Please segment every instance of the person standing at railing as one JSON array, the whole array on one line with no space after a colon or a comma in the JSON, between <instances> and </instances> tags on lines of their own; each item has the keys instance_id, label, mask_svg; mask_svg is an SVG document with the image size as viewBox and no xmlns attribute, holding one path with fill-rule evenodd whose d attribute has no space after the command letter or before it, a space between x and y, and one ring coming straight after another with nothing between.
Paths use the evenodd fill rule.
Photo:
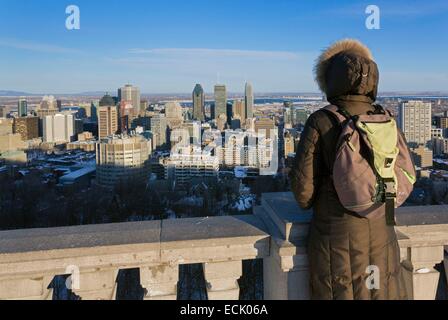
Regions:
<instances>
[{"instance_id":1,"label":"person standing at railing","mask_svg":"<svg viewBox=\"0 0 448 320\"><path fill-rule=\"evenodd\" d=\"M380 73L369 49L357 40L346 39L335 43L322 53L315 66L316 80L331 105L314 113L309 117L302 134L290 176L292 190L300 206L305 209L313 208L314 213L310 229L308 244L311 295L312 299L406 299L401 271L399 246L394 228L394 208L407 198L415 181L415 171L403 136L397 127L393 116L375 103ZM389 147L388 153L376 152L376 148ZM373 119L371 123L358 119ZM345 167L353 170L342 172ZM403 165L396 169L397 162ZM391 130L389 136L384 130ZM352 199L352 206L346 204Z\"/></svg>"}]
</instances>

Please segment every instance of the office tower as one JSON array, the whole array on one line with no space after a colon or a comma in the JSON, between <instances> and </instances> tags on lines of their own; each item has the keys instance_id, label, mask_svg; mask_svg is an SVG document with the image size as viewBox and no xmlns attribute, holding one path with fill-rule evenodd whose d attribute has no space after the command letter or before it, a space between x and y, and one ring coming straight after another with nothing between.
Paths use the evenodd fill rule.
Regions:
<instances>
[{"instance_id":1,"label":"office tower","mask_svg":"<svg viewBox=\"0 0 448 320\"><path fill-rule=\"evenodd\" d=\"M205 119L205 94L203 89L201 85L200 84L196 84L192 94L193 107L193 111L192 118L194 120L200 121L204 121Z\"/></svg>"},{"instance_id":2,"label":"office tower","mask_svg":"<svg viewBox=\"0 0 448 320\"><path fill-rule=\"evenodd\" d=\"M62 100L58 99L57 101L56 99L56 105L59 112L62 111Z\"/></svg>"},{"instance_id":3,"label":"office tower","mask_svg":"<svg viewBox=\"0 0 448 320\"><path fill-rule=\"evenodd\" d=\"M21 118L16 118L15 117L13 126L14 128L14 133L19 134L20 134L23 141L26 141L34 139L39 137L39 118L37 117L19 117Z\"/></svg>"},{"instance_id":4,"label":"office tower","mask_svg":"<svg viewBox=\"0 0 448 320\"><path fill-rule=\"evenodd\" d=\"M37 108L36 107L36 112L39 118L42 119L47 116L51 116L57 114L58 112L56 99L52 96L44 96L41 102Z\"/></svg>"},{"instance_id":5,"label":"office tower","mask_svg":"<svg viewBox=\"0 0 448 320\"><path fill-rule=\"evenodd\" d=\"M399 122L400 128L403 132L407 140L410 145L427 145L431 140L431 126L432 122L431 113L431 102L413 101L409 101L401 103L399 110Z\"/></svg>"},{"instance_id":6,"label":"office tower","mask_svg":"<svg viewBox=\"0 0 448 320\"><path fill-rule=\"evenodd\" d=\"M152 117L150 121L151 131L153 134L155 138L156 142L156 146L159 147L165 145L167 142L167 122L166 117L162 114L157 114Z\"/></svg>"},{"instance_id":7,"label":"office tower","mask_svg":"<svg viewBox=\"0 0 448 320\"><path fill-rule=\"evenodd\" d=\"M215 85L214 90L215 105L214 106L214 117L217 121L221 116L225 117L225 121L227 122L227 97L226 86L224 85Z\"/></svg>"},{"instance_id":8,"label":"office tower","mask_svg":"<svg viewBox=\"0 0 448 320\"><path fill-rule=\"evenodd\" d=\"M184 122L184 119L181 105L177 102L169 102L165 104L165 114L168 126L172 128L176 127L180 125Z\"/></svg>"},{"instance_id":9,"label":"office tower","mask_svg":"<svg viewBox=\"0 0 448 320\"><path fill-rule=\"evenodd\" d=\"M43 141L49 143L65 143L70 142L75 134L75 118L74 114L70 113L59 113L54 115L48 115L43 118Z\"/></svg>"},{"instance_id":10,"label":"office tower","mask_svg":"<svg viewBox=\"0 0 448 320\"><path fill-rule=\"evenodd\" d=\"M243 123L245 122L246 118L245 102L244 101L240 99L236 99L233 103L233 118L238 119Z\"/></svg>"},{"instance_id":11,"label":"office tower","mask_svg":"<svg viewBox=\"0 0 448 320\"><path fill-rule=\"evenodd\" d=\"M6 107L4 106L0 106L0 118L6 117Z\"/></svg>"},{"instance_id":12,"label":"office tower","mask_svg":"<svg viewBox=\"0 0 448 320\"><path fill-rule=\"evenodd\" d=\"M193 104L193 119L199 121L204 121L205 119L205 96L204 91L201 85L200 84L196 84L195 88L194 88L192 96Z\"/></svg>"},{"instance_id":13,"label":"office tower","mask_svg":"<svg viewBox=\"0 0 448 320\"><path fill-rule=\"evenodd\" d=\"M246 83L245 86L245 117L248 118L253 118L254 98L253 89L251 84L250 83Z\"/></svg>"},{"instance_id":14,"label":"office tower","mask_svg":"<svg viewBox=\"0 0 448 320\"><path fill-rule=\"evenodd\" d=\"M111 136L102 139L96 145L96 164L97 168L96 175L96 182L100 185L112 188L120 182L146 182L149 176L149 160L152 150L151 145L151 141L139 135L134 136Z\"/></svg>"},{"instance_id":15,"label":"office tower","mask_svg":"<svg viewBox=\"0 0 448 320\"><path fill-rule=\"evenodd\" d=\"M98 114L99 100L95 101L92 101L91 104L91 113L90 120L95 123L99 122L98 121Z\"/></svg>"},{"instance_id":16,"label":"office tower","mask_svg":"<svg viewBox=\"0 0 448 320\"><path fill-rule=\"evenodd\" d=\"M26 117L28 113L28 111L27 100L24 98L20 98L18 102L18 116L21 117Z\"/></svg>"},{"instance_id":17,"label":"office tower","mask_svg":"<svg viewBox=\"0 0 448 320\"><path fill-rule=\"evenodd\" d=\"M120 104L123 101L125 101L133 106L133 115L135 116L139 114L141 110L141 100L140 89L129 84L128 84L123 87L118 89L118 99Z\"/></svg>"},{"instance_id":18,"label":"office tower","mask_svg":"<svg viewBox=\"0 0 448 320\"><path fill-rule=\"evenodd\" d=\"M118 114L116 106L100 106L98 110L98 135L99 139L114 135L118 132Z\"/></svg>"}]
</instances>

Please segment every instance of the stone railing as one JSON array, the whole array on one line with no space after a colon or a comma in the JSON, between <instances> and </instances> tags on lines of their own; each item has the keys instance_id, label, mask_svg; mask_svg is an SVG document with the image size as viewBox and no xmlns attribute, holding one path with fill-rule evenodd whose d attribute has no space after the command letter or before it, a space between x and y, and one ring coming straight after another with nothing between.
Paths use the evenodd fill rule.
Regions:
<instances>
[{"instance_id":1,"label":"stone railing","mask_svg":"<svg viewBox=\"0 0 448 320\"><path fill-rule=\"evenodd\" d=\"M144 300L176 299L180 265L201 263L203 267L208 299L239 299L238 279L242 276L242 260L263 259L263 282L265 299L309 299L308 267L305 243L311 213L299 211L291 193L273 193L263 195L262 205L254 209L254 215L199 218L83 226L59 228L19 230L0 232L0 299L50 299L54 296L49 285L55 276L71 274L72 292L82 299L115 299L117 288L117 273L124 269L139 269L140 286L145 289ZM397 215L399 224L397 228L401 249L402 263L407 279L407 288L411 297L418 299L434 299L440 273L433 267L444 260L444 245L448 244L448 206L434 206L429 207L412 207L400 209Z\"/></svg>"}]
</instances>

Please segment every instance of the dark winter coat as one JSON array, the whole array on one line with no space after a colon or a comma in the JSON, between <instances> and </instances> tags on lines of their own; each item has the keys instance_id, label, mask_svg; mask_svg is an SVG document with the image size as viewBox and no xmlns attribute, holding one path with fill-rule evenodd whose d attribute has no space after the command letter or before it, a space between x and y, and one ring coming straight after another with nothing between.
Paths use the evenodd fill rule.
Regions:
<instances>
[{"instance_id":1,"label":"dark winter coat","mask_svg":"<svg viewBox=\"0 0 448 320\"><path fill-rule=\"evenodd\" d=\"M290 177L293 192L300 206L306 209L313 207L314 215L311 224L308 245L310 269L311 294L313 299L400 299L405 298L402 284L398 242L393 227L386 225L385 216L373 219L362 218L348 211L340 204L332 179L332 168L335 158L337 140L341 129L337 121L323 110L319 110L310 116L302 133L298 149ZM372 104L376 99L379 75L377 66L367 48L356 40L343 40L335 44L323 53L319 59L316 68L316 80L330 103L344 108L352 115L364 114L374 110ZM365 270L372 265L377 266L380 274L379 289L368 289L366 282L369 275Z\"/></svg>"}]
</instances>

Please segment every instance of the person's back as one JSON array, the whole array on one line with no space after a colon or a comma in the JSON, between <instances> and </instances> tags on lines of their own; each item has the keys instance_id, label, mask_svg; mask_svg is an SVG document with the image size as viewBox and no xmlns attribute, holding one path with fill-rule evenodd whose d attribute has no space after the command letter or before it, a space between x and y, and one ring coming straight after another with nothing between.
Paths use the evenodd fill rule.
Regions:
<instances>
[{"instance_id":1,"label":"person's back","mask_svg":"<svg viewBox=\"0 0 448 320\"><path fill-rule=\"evenodd\" d=\"M398 243L393 226L387 225L384 215L367 218L359 216L343 207L339 199L333 183L332 170L336 155L336 148L341 131L341 124L325 110L319 110L310 116L302 133L295 161L290 175L292 190L300 206L306 209L313 207L314 214L310 230L308 250L310 265L311 294L313 299L401 299L405 298L402 284ZM315 69L317 82L331 104L337 106L352 116L365 114L376 111L373 105L376 99L379 75L378 69L369 50L356 40L344 40L334 44L320 56ZM369 276L367 270L378 270L380 282L368 287L366 282Z\"/></svg>"}]
</instances>

